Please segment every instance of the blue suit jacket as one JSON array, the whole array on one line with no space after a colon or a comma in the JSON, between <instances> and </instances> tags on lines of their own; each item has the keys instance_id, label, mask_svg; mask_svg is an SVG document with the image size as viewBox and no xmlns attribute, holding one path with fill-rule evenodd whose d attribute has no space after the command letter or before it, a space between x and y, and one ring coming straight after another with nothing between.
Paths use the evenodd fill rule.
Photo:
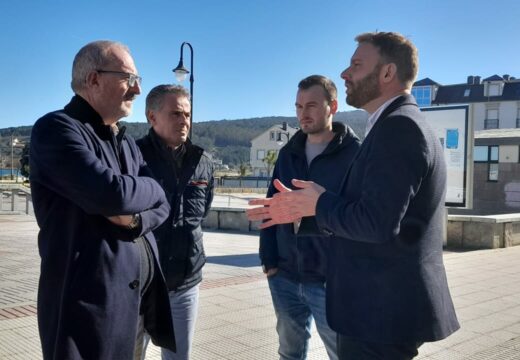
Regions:
<instances>
[{"instance_id":1,"label":"blue suit jacket","mask_svg":"<svg viewBox=\"0 0 520 360\"><path fill-rule=\"evenodd\" d=\"M330 326L343 335L366 341L382 343L424 342L442 339L459 328L449 291L442 258L445 217L446 168L440 141L425 121L412 96L400 96L384 111L362 144L353 163L346 176L340 194L326 192L318 199L316 220L321 230L332 235L327 283L327 315Z\"/></svg>"}]
</instances>

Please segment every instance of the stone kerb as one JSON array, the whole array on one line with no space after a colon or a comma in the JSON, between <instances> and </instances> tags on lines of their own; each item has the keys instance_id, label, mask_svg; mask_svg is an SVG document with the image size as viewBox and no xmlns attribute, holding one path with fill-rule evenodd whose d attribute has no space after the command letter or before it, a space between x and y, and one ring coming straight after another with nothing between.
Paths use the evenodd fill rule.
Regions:
<instances>
[{"instance_id":1,"label":"stone kerb","mask_svg":"<svg viewBox=\"0 0 520 360\"><path fill-rule=\"evenodd\" d=\"M248 220L244 208L214 207L212 207L202 225L203 228L215 230L229 230L246 232L253 231L258 231L259 222L252 222Z\"/></svg>"},{"instance_id":2,"label":"stone kerb","mask_svg":"<svg viewBox=\"0 0 520 360\"><path fill-rule=\"evenodd\" d=\"M465 215L448 215L447 239L447 243L449 247L473 249L492 249L520 245L520 213L516 214L490 215L485 216Z\"/></svg>"}]
</instances>

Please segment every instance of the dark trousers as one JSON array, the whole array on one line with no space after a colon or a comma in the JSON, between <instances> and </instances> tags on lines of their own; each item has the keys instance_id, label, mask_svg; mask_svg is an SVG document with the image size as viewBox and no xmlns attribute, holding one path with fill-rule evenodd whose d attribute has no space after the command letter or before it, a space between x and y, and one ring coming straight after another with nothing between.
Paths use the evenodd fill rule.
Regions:
<instances>
[{"instance_id":1,"label":"dark trousers","mask_svg":"<svg viewBox=\"0 0 520 360\"><path fill-rule=\"evenodd\" d=\"M339 335L338 336L337 342L339 360L409 360L418 355L418 349L423 343L397 344L384 344L367 342Z\"/></svg>"}]
</instances>

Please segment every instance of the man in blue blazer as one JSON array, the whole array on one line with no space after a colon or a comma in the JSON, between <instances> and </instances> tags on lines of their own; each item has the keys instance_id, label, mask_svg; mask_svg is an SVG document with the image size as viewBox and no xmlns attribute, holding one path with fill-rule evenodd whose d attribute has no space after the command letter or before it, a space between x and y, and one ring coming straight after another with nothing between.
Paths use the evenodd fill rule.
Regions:
<instances>
[{"instance_id":1,"label":"man in blue blazer","mask_svg":"<svg viewBox=\"0 0 520 360\"><path fill-rule=\"evenodd\" d=\"M289 222L304 216L315 216L320 231L330 235L331 242L327 283L327 317L330 325L338 334L338 350L340 359L410 359L418 354L417 348L424 342L443 339L459 328L448 286L442 257L445 217L446 168L440 141L426 122L410 92L418 67L417 50L411 42L398 33L379 32L362 34L356 37L358 46L347 69L341 74L347 88L347 104L364 109L370 114L366 130L366 137L345 177L340 194L334 193L312 182L293 180L292 184L301 190L291 191L278 181L276 185L280 192L271 199L257 200L251 203L266 206L248 211L251 220L266 220L262 227Z\"/></svg>"},{"instance_id":2,"label":"man in blue blazer","mask_svg":"<svg viewBox=\"0 0 520 360\"><path fill-rule=\"evenodd\" d=\"M38 324L44 359L138 359L142 357L143 335L145 328L157 345L175 350L175 343L166 286L159 265L157 247L152 232L168 217L169 207L162 187L152 178L133 139L125 135L125 129L118 124L119 119L130 114L133 100L140 92L140 79L128 48L122 44L109 41L95 41L84 46L75 57L72 72L72 88L75 95L63 110L52 112L39 119L32 129L30 153L30 178L35 215L40 228L38 242L41 259L41 271L38 292Z\"/></svg>"}]
</instances>

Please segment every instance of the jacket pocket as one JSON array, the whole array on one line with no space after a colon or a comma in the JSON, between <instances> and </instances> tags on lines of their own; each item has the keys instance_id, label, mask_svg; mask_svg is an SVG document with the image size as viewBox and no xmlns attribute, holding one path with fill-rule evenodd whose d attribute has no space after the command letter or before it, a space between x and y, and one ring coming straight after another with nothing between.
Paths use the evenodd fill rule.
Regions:
<instances>
[{"instance_id":1,"label":"jacket pocket","mask_svg":"<svg viewBox=\"0 0 520 360\"><path fill-rule=\"evenodd\" d=\"M190 180L185 189L183 197L184 199L184 204L183 208L184 216L187 221L193 225L196 222L200 222L204 215L207 196L208 187L207 182L200 180Z\"/></svg>"},{"instance_id":2,"label":"jacket pocket","mask_svg":"<svg viewBox=\"0 0 520 360\"><path fill-rule=\"evenodd\" d=\"M191 249L190 255L188 261L189 262L187 270L187 274L188 276L197 272L202 268L206 261L206 257L203 245L203 239L202 232L199 228L193 231L193 243Z\"/></svg>"}]
</instances>

